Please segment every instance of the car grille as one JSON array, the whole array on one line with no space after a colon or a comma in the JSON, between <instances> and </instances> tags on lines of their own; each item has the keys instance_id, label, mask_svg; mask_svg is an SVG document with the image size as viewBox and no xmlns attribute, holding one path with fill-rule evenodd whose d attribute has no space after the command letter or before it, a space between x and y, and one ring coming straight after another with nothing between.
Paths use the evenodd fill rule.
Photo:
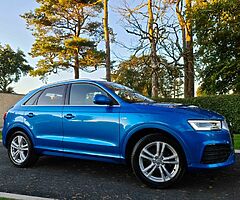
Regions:
<instances>
[{"instance_id":1,"label":"car grille","mask_svg":"<svg viewBox=\"0 0 240 200\"><path fill-rule=\"evenodd\" d=\"M231 149L230 145L226 144L218 144L214 145L207 145L204 150L202 158L201 163L206 164L212 164L224 162L227 160L230 155L231 151Z\"/></svg>"}]
</instances>

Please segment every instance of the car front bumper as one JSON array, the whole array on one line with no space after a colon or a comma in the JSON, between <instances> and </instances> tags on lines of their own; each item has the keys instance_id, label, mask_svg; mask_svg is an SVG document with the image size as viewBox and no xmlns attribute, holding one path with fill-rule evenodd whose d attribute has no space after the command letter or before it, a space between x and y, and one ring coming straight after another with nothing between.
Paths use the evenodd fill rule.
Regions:
<instances>
[{"instance_id":1,"label":"car front bumper","mask_svg":"<svg viewBox=\"0 0 240 200\"><path fill-rule=\"evenodd\" d=\"M225 167L229 166L235 163L235 155L234 151L233 142L229 131L225 130L219 131L190 131L184 134L185 139L187 146L187 150L185 149L188 167L190 169L209 169Z\"/></svg>"},{"instance_id":2,"label":"car front bumper","mask_svg":"<svg viewBox=\"0 0 240 200\"><path fill-rule=\"evenodd\" d=\"M235 156L234 152L232 152L226 161L218 163L209 164L197 163L192 163L187 167L191 170L192 169L208 169L221 168L230 166L234 164L235 162Z\"/></svg>"}]
</instances>

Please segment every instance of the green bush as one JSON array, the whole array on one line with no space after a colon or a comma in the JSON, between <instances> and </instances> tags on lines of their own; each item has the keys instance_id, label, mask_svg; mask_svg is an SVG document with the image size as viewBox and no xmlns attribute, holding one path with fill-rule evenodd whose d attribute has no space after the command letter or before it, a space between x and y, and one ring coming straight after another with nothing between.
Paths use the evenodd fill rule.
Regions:
<instances>
[{"instance_id":1,"label":"green bush","mask_svg":"<svg viewBox=\"0 0 240 200\"><path fill-rule=\"evenodd\" d=\"M167 102L180 103L188 105L193 105L198 106L202 108L214 111L224 116L231 125L230 128L232 133L240 133L240 95L220 95L218 96L197 97L193 98L185 99L157 99L158 102Z\"/></svg>"}]
</instances>

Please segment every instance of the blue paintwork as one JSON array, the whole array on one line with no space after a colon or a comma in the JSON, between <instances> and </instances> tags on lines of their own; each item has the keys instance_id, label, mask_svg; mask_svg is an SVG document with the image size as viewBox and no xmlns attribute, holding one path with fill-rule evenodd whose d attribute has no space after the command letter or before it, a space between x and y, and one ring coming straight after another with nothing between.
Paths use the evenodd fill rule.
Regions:
<instances>
[{"instance_id":1,"label":"blue paintwork","mask_svg":"<svg viewBox=\"0 0 240 200\"><path fill-rule=\"evenodd\" d=\"M65 106L63 111L63 115L70 113L75 117L71 119L63 118L63 132L64 130L63 145L64 151L68 153L83 154L88 154L92 155L97 154L115 158L119 157L119 119L120 107L100 106Z\"/></svg>"},{"instance_id":2,"label":"blue paintwork","mask_svg":"<svg viewBox=\"0 0 240 200\"><path fill-rule=\"evenodd\" d=\"M104 95L98 94L96 94L93 100L94 103L100 105L109 105L113 104L112 99L111 99L108 97Z\"/></svg>"},{"instance_id":3,"label":"blue paintwork","mask_svg":"<svg viewBox=\"0 0 240 200\"><path fill-rule=\"evenodd\" d=\"M63 129L62 116L63 106L41 106L40 108L37 106L25 106L27 107L22 109L24 109L23 123L29 128L32 133L33 137L34 135L35 147L37 149L46 149L59 151L63 150L62 143L63 133ZM33 113L33 117L28 117L28 113Z\"/></svg>"},{"instance_id":4,"label":"blue paintwork","mask_svg":"<svg viewBox=\"0 0 240 200\"><path fill-rule=\"evenodd\" d=\"M26 132L33 142L35 149L40 153L47 155L63 156L104 161L121 163L125 161L127 143L132 136L142 129L153 128L164 131L176 139L182 147L187 160L187 164L190 169L201 168L211 168L224 167L235 163L235 158L233 152L227 161L219 164L201 164L200 162L204 147L209 144L229 144L233 147L230 134L227 130L215 131L196 131L186 122L190 119L205 119L224 120L224 117L216 113L198 108L174 104L158 103L151 104L145 103L127 103L109 89L105 87L103 81L75 80L45 86L33 91L28 94L13 107L8 112L7 117L4 123L3 134L3 143L6 147L6 140L7 136L13 128L20 128ZM68 105L60 106L27 106L23 105L31 96L40 90L47 88L51 86L75 83L88 83L96 85L103 89L113 97L119 104L112 106L104 105L82 106L72 106ZM71 118L65 118L69 114L73 114ZM27 116L31 112L33 116Z\"/></svg>"}]
</instances>

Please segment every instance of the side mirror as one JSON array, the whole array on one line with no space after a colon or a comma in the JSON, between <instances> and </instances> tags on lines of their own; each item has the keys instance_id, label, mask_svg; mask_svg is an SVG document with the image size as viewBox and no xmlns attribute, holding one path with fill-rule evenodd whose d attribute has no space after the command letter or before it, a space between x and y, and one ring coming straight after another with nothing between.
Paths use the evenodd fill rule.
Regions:
<instances>
[{"instance_id":1,"label":"side mirror","mask_svg":"<svg viewBox=\"0 0 240 200\"><path fill-rule=\"evenodd\" d=\"M108 97L104 95L100 94L96 94L93 100L94 104L103 105L112 105L113 103L112 99L111 99Z\"/></svg>"}]
</instances>

